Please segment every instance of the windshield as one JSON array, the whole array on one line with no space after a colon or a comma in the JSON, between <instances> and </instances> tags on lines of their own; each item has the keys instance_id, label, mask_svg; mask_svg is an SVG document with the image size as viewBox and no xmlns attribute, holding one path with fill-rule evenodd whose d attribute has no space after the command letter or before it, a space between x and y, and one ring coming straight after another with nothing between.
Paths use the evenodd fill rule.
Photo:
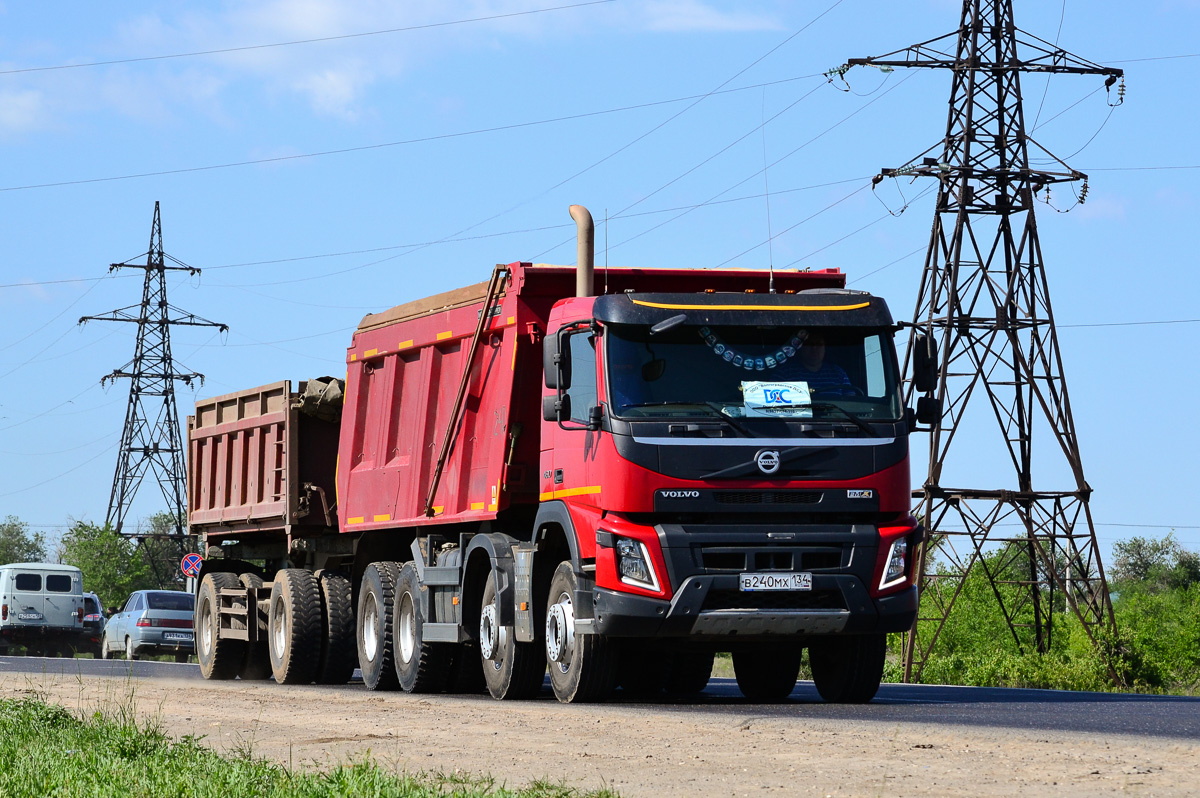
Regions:
<instances>
[{"instance_id":1,"label":"windshield","mask_svg":"<svg viewBox=\"0 0 1200 798\"><path fill-rule=\"evenodd\" d=\"M889 333L858 328L708 327L681 326L653 336L645 326L609 325L605 339L610 405L615 415L627 418L655 418L719 414L730 418L823 419L898 420L901 416L896 363Z\"/></svg>"}]
</instances>

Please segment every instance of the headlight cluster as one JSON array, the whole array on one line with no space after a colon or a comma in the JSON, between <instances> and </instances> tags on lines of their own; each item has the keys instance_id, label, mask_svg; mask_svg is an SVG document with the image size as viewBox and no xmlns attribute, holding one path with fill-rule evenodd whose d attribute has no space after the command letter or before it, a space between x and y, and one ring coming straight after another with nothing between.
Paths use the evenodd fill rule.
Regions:
<instances>
[{"instance_id":1,"label":"headlight cluster","mask_svg":"<svg viewBox=\"0 0 1200 798\"><path fill-rule=\"evenodd\" d=\"M631 538L617 536L615 548L618 572L622 581L657 592L660 588L651 563L648 550L644 543Z\"/></svg>"},{"instance_id":2,"label":"headlight cluster","mask_svg":"<svg viewBox=\"0 0 1200 798\"><path fill-rule=\"evenodd\" d=\"M906 573L907 559L907 539L902 537L892 543L889 554L887 567L880 584L880 590L889 587L903 581Z\"/></svg>"}]
</instances>

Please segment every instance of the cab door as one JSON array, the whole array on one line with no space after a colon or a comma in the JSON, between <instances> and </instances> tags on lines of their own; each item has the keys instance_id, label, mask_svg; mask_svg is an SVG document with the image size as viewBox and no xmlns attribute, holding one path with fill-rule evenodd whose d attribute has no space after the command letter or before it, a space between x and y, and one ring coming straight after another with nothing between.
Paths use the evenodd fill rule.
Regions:
<instances>
[{"instance_id":1,"label":"cab door","mask_svg":"<svg viewBox=\"0 0 1200 798\"><path fill-rule=\"evenodd\" d=\"M598 389L599 381L598 350L600 337L585 325L563 336L563 350L570 355L570 385L564 392L570 399L570 415L560 423L546 420L542 440L542 500L563 499L574 505L598 508L601 489L596 459L600 431L587 430L589 411L600 404ZM590 302L585 319L579 319L581 312L563 314L556 324L553 314L550 326L551 334L573 321L590 319Z\"/></svg>"}]
</instances>

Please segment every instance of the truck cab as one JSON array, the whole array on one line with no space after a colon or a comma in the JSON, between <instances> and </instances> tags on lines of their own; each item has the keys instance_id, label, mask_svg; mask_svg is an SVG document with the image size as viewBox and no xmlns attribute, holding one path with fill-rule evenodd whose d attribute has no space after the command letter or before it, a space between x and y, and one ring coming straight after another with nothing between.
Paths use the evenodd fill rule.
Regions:
<instances>
[{"instance_id":1,"label":"truck cab","mask_svg":"<svg viewBox=\"0 0 1200 798\"><path fill-rule=\"evenodd\" d=\"M642 642L649 662L663 639L684 638L694 649L731 650L745 662L738 671L756 670L749 662L778 662L763 652L781 649L792 681L801 646L840 657L857 643L881 675L884 633L907 630L915 617L917 599L910 556L923 532L911 514L907 437L914 421L901 401L899 369L892 340L895 326L884 301L865 292L815 288L794 293L628 293L564 300L552 310L546 341L541 497L562 504L594 581L589 628L599 634Z\"/></svg>"}]
</instances>

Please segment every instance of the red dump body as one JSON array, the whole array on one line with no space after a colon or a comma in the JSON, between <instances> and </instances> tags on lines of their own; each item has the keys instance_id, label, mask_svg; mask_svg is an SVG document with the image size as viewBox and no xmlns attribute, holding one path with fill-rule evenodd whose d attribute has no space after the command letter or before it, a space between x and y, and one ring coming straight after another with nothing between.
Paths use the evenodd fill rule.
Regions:
<instances>
[{"instance_id":1,"label":"red dump body","mask_svg":"<svg viewBox=\"0 0 1200 798\"><path fill-rule=\"evenodd\" d=\"M511 504L539 502L539 439L543 370L541 342L554 303L575 294L575 268L517 263L510 264L511 279L492 313L476 354L460 423L434 499L432 516L425 515L426 500L441 446L446 438L463 368L486 295L486 282L365 316L348 351L345 404L342 418L337 483L339 529L344 532L491 519ZM613 269L596 271L594 293L686 291L743 292L754 282L766 293L766 274L741 270ZM777 293L844 286L845 276L836 270L808 272L776 271L774 281Z\"/></svg>"}]
</instances>

